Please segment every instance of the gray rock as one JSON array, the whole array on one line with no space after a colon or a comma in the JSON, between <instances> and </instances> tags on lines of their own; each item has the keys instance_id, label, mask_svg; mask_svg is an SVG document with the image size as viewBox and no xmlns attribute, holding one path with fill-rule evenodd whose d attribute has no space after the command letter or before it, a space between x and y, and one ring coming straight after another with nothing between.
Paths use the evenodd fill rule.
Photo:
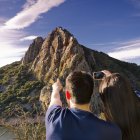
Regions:
<instances>
[{"instance_id":1,"label":"gray rock","mask_svg":"<svg viewBox=\"0 0 140 140\"><path fill-rule=\"evenodd\" d=\"M40 50L44 40L43 39L42 37L36 37L38 38L34 39L33 43L29 46L29 48L26 53L24 57L22 59L22 64L24 64L22 65L27 64L34 61L34 60L37 56Z\"/></svg>"}]
</instances>

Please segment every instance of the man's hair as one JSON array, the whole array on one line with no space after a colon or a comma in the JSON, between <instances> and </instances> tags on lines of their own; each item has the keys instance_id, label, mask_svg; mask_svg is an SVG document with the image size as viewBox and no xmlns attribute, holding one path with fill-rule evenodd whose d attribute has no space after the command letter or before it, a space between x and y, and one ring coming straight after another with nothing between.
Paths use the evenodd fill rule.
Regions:
<instances>
[{"instance_id":1,"label":"man's hair","mask_svg":"<svg viewBox=\"0 0 140 140\"><path fill-rule=\"evenodd\" d=\"M71 73L70 73L66 80L66 87L70 93L72 98L71 98L74 103L79 104L86 104L90 102L91 96L93 92L94 83L93 79L91 75L85 72L81 71L75 71Z\"/></svg>"}]
</instances>

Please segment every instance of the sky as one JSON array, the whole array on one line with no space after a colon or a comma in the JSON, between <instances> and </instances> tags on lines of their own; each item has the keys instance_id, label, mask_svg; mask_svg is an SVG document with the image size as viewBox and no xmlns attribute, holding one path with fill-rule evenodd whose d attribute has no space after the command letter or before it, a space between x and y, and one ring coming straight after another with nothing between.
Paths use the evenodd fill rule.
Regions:
<instances>
[{"instance_id":1,"label":"sky","mask_svg":"<svg viewBox=\"0 0 140 140\"><path fill-rule=\"evenodd\" d=\"M11 63L15 61L21 60L29 46L32 42L35 37L39 36L46 37L55 27L61 26L66 29L70 31L77 39L79 43L85 46L94 50L101 51L106 53L110 56L121 60L133 63L140 65L140 0L0 0L0 67Z\"/></svg>"}]
</instances>

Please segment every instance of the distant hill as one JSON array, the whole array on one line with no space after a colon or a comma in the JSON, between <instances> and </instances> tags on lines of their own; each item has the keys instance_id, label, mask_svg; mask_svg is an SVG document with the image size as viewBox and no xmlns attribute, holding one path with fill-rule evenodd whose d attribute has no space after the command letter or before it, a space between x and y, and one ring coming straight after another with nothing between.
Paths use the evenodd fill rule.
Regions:
<instances>
[{"instance_id":1,"label":"distant hill","mask_svg":"<svg viewBox=\"0 0 140 140\"><path fill-rule=\"evenodd\" d=\"M77 39L68 31L62 27L58 27L49 34L47 38L44 39L40 37L36 38L30 46L25 55L20 62L16 62L1 68L0 69L0 118L6 118L7 120L10 118L20 116L20 111L22 110L26 112L30 112L34 116L38 112L42 112L41 105L39 101L39 97L45 99L49 102L51 86L56 80L59 76L64 86L65 84L65 79L69 73L75 70L83 70L88 72L92 74L94 71L98 71L103 69L107 69L113 72L119 72L127 76L131 81L134 86L140 88L140 66L133 64L121 61L110 57L105 53L92 50L78 43ZM98 106L99 100L93 96L92 103L94 100L94 104L96 112L99 112L100 107ZM42 89L42 93L40 97L40 95Z\"/></svg>"}]
</instances>

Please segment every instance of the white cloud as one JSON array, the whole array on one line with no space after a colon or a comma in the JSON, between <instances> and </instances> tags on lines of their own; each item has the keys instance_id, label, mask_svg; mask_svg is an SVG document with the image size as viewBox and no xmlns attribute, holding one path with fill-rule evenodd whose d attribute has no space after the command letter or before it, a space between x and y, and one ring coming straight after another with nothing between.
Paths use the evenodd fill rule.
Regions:
<instances>
[{"instance_id":1,"label":"white cloud","mask_svg":"<svg viewBox=\"0 0 140 140\"><path fill-rule=\"evenodd\" d=\"M122 50L127 49L132 49L132 47L135 47L136 50L137 46L139 49L140 45L140 42L135 43L133 44L134 43L127 45L123 46L115 49L117 50L121 50L124 49Z\"/></svg>"},{"instance_id":2,"label":"white cloud","mask_svg":"<svg viewBox=\"0 0 140 140\"><path fill-rule=\"evenodd\" d=\"M138 40L133 40L126 42L124 42L120 43L118 47L113 50L109 52L108 51L108 55L117 59L127 61L134 59L140 58L140 39L136 39Z\"/></svg>"},{"instance_id":3,"label":"white cloud","mask_svg":"<svg viewBox=\"0 0 140 140\"><path fill-rule=\"evenodd\" d=\"M134 39L132 40L127 41L123 42L118 42L120 43L116 44L117 48L114 50L121 50L126 49L139 48L140 46L140 39Z\"/></svg>"},{"instance_id":4,"label":"white cloud","mask_svg":"<svg viewBox=\"0 0 140 140\"><path fill-rule=\"evenodd\" d=\"M0 58L0 67L4 66L8 64L11 64L13 62L20 61L21 59L21 57L12 57L8 58Z\"/></svg>"},{"instance_id":5,"label":"white cloud","mask_svg":"<svg viewBox=\"0 0 140 140\"><path fill-rule=\"evenodd\" d=\"M113 41L115 42L110 42L98 43L92 43L88 45L90 46L101 46L114 45L118 44L120 42L117 42Z\"/></svg>"},{"instance_id":6,"label":"white cloud","mask_svg":"<svg viewBox=\"0 0 140 140\"><path fill-rule=\"evenodd\" d=\"M23 9L29 8L31 6L37 2L37 0L26 0L27 2L23 5Z\"/></svg>"},{"instance_id":7,"label":"white cloud","mask_svg":"<svg viewBox=\"0 0 140 140\"><path fill-rule=\"evenodd\" d=\"M6 43L8 44L4 43L6 44L2 44L2 47L0 47L0 67L5 66L3 65L9 64L13 62L21 60L21 59L24 55L25 51L27 51L28 48L21 47L21 46L18 48L19 47L15 48L15 46L11 46L13 45Z\"/></svg>"},{"instance_id":8,"label":"white cloud","mask_svg":"<svg viewBox=\"0 0 140 140\"><path fill-rule=\"evenodd\" d=\"M20 41L25 41L32 40L38 37L39 36L27 36L22 38L21 37Z\"/></svg>"},{"instance_id":9,"label":"white cloud","mask_svg":"<svg viewBox=\"0 0 140 140\"><path fill-rule=\"evenodd\" d=\"M35 39L37 36L31 35L27 35L27 33L22 30L18 30L18 29L22 29L29 26L33 23L39 18L41 14L45 13L52 9L54 7L58 6L64 2L66 0L26 0L26 3L22 6L23 10L18 13L17 14L17 15L12 18L8 20L6 18L0 17L0 67L2 66L10 63L21 59L25 52L28 48L29 44L27 45L23 45L24 41L31 40ZM13 0L13 2L17 2L17 0ZM0 0L1 1L5 2L5 0Z\"/></svg>"},{"instance_id":10,"label":"white cloud","mask_svg":"<svg viewBox=\"0 0 140 140\"><path fill-rule=\"evenodd\" d=\"M16 61L20 60L21 58L24 54L28 47L29 46L23 46L19 40L25 36L27 36L25 32L16 30L11 30L3 28L5 27L0 27L0 67L10 63Z\"/></svg>"},{"instance_id":11,"label":"white cloud","mask_svg":"<svg viewBox=\"0 0 140 140\"><path fill-rule=\"evenodd\" d=\"M0 60L2 58L6 58L20 56L23 54L24 54L25 51L27 51L27 47L20 48L16 48L10 45L9 47L8 45L10 44L4 44L7 46L3 46L4 47L0 48Z\"/></svg>"},{"instance_id":12,"label":"white cloud","mask_svg":"<svg viewBox=\"0 0 140 140\"><path fill-rule=\"evenodd\" d=\"M135 49L125 50L113 52L109 52L108 55L110 55L110 56L115 58L118 59L123 60L127 60L136 58L140 57L140 48L135 48L137 49L133 48Z\"/></svg>"},{"instance_id":13,"label":"white cloud","mask_svg":"<svg viewBox=\"0 0 140 140\"><path fill-rule=\"evenodd\" d=\"M9 20L5 23L6 27L6 28L13 29L22 29L26 27L27 27L33 23L38 19L40 15L47 12L54 7L56 7L63 3L66 0L36 0L38 1L32 0L28 0L26 4L25 3L24 8L21 12L17 13L17 15Z\"/></svg>"},{"instance_id":14,"label":"white cloud","mask_svg":"<svg viewBox=\"0 0 140 140\"><path fill-rule=\"evenodd\" d=\"M3 17L0 17L0 26L3 26L7 19Z\"/></svg>"},{"instance_id":15,"label":"white cloud","mask_svg":"<svg viewBox=\"0 0 140 140\"><path fill-rule=\"evenodd\" d=\"M1 27L0 30L0 45L2 41L3 42L18 42L19 39L26 35L26 33L22 31L8 29L4 28L6 27Z\"/></svg>"},{"instance_id":16,"label":"white cloud","mask_svg":"<svg viewBox=\"0 0 140 140\"><path fill-rule=\"evenodd\" d=\"M6 20L6 18L2 17L0 17L0 24L2 22L3 24Z\"/></svg>"}]
</instances>

